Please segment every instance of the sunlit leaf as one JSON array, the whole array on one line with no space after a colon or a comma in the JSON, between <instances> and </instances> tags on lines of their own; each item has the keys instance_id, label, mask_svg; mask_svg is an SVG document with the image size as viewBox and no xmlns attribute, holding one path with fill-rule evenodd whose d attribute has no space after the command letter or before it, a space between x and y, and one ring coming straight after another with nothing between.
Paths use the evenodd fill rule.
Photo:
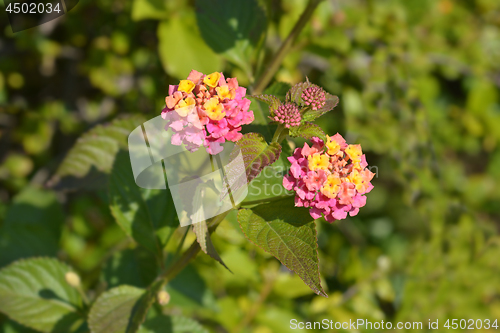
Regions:
<instances>
[{"instance_id":1,"label":"sunlit leaf","mask_svg":"<svg viewBox=\"0 0 500 333\"><path fill-rule=\"evenodd\" d=\"M278 98L272 95L253 95L252 97L260 101L267 103L269 106L270 113L273 114L273 112L277 110L282 103L281 102Z\"/></svg>"},{"instance_id":2,"label":"sunlit leaf","mask_svg":"<svg viewBox=\"0 0 500 333\"><path fill-rule=\"evenodd\" d=\"M154 302L159 291L163 288L164 282L159 280L151 284L147 290L126 285L119 286L109 290L100 295L91 308L89 315L88 323L92 333L134 333L139 331L146 318L148 312Z\"/></svg>"},{"instance_id":3,"label":"sunlit leaf","mask_svg":"<svg viewBox=\"0 0 500 333\"><path fill-rule=\"evenodd\" d=\"M315 224L306 208L294 207L293 197L257 206L251 209L241 209L238 214L238 221L246 237L253 243L280 260L282 264L299 275L304 282L317 294L327 297L321 285L319 274L319 262L317 248L317 236Z\"/></svg>"},{"instance_id":4,"label":"sunlit leaf","mask_svg":"<svg viewBox=\"0 0 500 333\"><path fill-rule=\"evenodd\" d=\"M93 305L89 314L88 322L92 333L123 333L127 332L127 328L135 307L141 297L145 294L145 290L127 285L123 285L109 290L100 295Z\"/></svg>"},{"instance_id":5,"label":"sunlit leaf","mask_svg":"<svg viewBox=\"0 0 500 333\"><path fill-rule=\"evenodd\" d=\"M66 265L53 258L36 258L34 259L20 260L0 270L0 310L14 320L27 326L42 332L59 333L67 333L76 331L84 322L81 313L82 301L78 292L65 281L65 274L72 270Z\"/></svg>"},{"instance_id":6,"label":"sunlit leaf","mask_svg":"<svg viewBox=\"0 0 500 333\"><path fill-rule=\"evenodd\" d=\"M313 137L318 137L324 141L326 141L326 135L322 129L317 125L313 123L307 122L306 122L301 125L297 127L290 128L289 134L293 137L301 137L306 139L310 139Z\"/></svg>"},{"instance_id":7,"label":"sunlit leaf","mask_svg":"<svg viewBox=\"0 0 500 333\"><path fill-rule=\"evenodd\" d=\"M336 107L339 101L339 99L337 96L326 93L325 96L326 98L325 105L321 108L317 110L311 110L313 109L308 110L302 115L302 119L305 121L312 121L316 119L326 113L332 110Z\"/></svg>"},{"instance_id":8,"label":"sunlit leaf","mask_svg":"<svg viewBox=\"0 0 500 333\"><path fill-rule=\"evenodd\" d=\"M77 179L82 178L93 173L97 174L102 173L106 174L110 172L115 156L119 149L127 147L127 139L132 130L143 123L146 120L141 116L130 116L123 118L119 118L106 125L99 125L93 128L79 138L73 147L68 153L52 178L48 183L49 186L57 186L62 180L66 181L65 178L69 178L68 182L73 182ZM102 186L102 179L96 176L101 184L97 184Z\"/></svg>"},{"instance_id":9,"label":"sunlit leaf","mask_svg":"<svg viewBox=\"0 0 500 333\"><path fill-rule=\"evenodd\" d=\"M194 15L188 14L181 17L177 15L169 17L168 20L161 22L158 27L158 36L159 42L158 47L161 60L164 68L169 74L178 78L183 78L187 77L191 70L195 69L206 74L221 70L222 64L222 59L204 43L197 30Z\"/></svg>"},{"instance_id":10,"label":"sunlit leaf","mask_svg":"<svg viewBox=\"0 0 500 333\"><path fill-rule=\"evenodd\" d=\"M159 20L168 18L169 13L167 9L166 1L162 0L134 0L132 7L132 19L136 21L147 19L157 19Z\"/></svg>"},{"instance_id":11,"label":"sunlit leaf","mask_svg":"<svg viewBox=\"0 0 500 333\"><path fill-rule=\"evenodd\" d=\"M302 82L298 83L291 88L290 89L287 93L286 96L286 101L295 103L299 105L303 105L303 101L301 97L303 91L308 88L314 86L313 84L308 81L304 81L306 82Z\"/></svg>"},{"instance_id":12,"label":"sunlit leaf","mask_svg":"<svg viewBox=\"0 0 500 333\"><path fill-rule=\"evenodd\" d=\"M332 110L337 105L339 101L338 97L325 92L325 105L321 108L317 110L308 109L302 116L303 121L312 121L316 119L322 115ZM307 81L299 83L293 86L288 92L286 96L286 101L295 103L303 107L307 107L306 106L302 98L302 94L305 89L312 87L318 87L307 80Z\"/></svg>"},{"instance_id":13,"label":"sunlit leaf","mask_svg":"<svg viewBox=\"0 0 500 333\"><path fill-rule=\"evenodd\" d=\"M140 298L135 305L131 314L130 317L129 323L127 327L126 333L134 333L138 331L141 325L145 320L150 308L157 299L157 295L163 287L166 281L161 280L157 280L150 285L146 291Z\"/></svg>"},{"instance_id":14,"label":"sunlit leaf","mask_svg":"<svg viewBox=\"0 0 500 333\"><path fill-rule=\"evenodd\" d=\"M229 269L222 260L219 255L212 242L210 234L208 230L207 224L206 220L193 224L193 230L196 236L198 242L203 252L207 254L211 257L216 260L227 269Z\"/></svg>"}]
</instances>

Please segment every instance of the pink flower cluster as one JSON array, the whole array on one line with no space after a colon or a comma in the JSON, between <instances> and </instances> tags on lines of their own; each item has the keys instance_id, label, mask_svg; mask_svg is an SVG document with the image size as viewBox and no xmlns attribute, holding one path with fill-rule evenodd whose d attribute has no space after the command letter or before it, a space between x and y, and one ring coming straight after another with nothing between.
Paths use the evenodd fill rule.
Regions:
<instances>
[{"instance_id":1,"label":"pink flower cluster","mask_svg":"<svg viewBox=\"0 0 500 333\"><path fill-rule=\"evenodd\" d=\"M246 97L246 88L239 86L236 78L225 79L222 73L216 72L208 75L192 70L186 80L181 80L179 85L170 85L169 94L165 99L166 105L162 112L162 116L167 122L166 129L170 128L175 132L170 140L173 145L185 145L186 149L193 152L203 145L210 154L215 155L223 150L222 144L227 140L235 142L242 138L241 126L251 123L254 119L253 112L248 110L251 102Z\"/></svg>"},{"instance_id":2,"label":"pink flower cluster","mask_svg":"<svg viewBox=\"0 0 500 333\"><path fill-rule=\"evenodd\" d=\"M347 212L352 216L356 215L361 207L366 204L366 193L370 192L373 186L370 182L374 174L368 170L365 156L362 152L360 145L348 145L342 136L338 133L332 137L327 136L327 143L314 136L311 148L306 142L303 148L296 148L293 155L287 159L292 163L289 174L284 177L283 186L288 190L296 191L295 206L300 207L310 207L310 214L315 220L323 215L328 222L347 218Z\"/></svg>"},{"instance_id":3,"label":"pink flower cluster","mask_svg":"<svg viewBox=\"0 0 500 333\"><path fill-rule=\"evenodd\" d=\"M268 117L279 123L284 124L286 128L295 127L300 125L302 118L299 109L296 104L290 103L279 105L278 109L274 112L274 116Z\"/></svg>"},{"instance_id":4,"label":"pink flower cluster","mask_svg":"<svg viewBox=\"0 0 500 333\"><path fill-rule=\"evenodd\" d=\"M325 91L321 88L317 86L313 86L304 90L301 96L302 99L306 105L311 106L312 111L313 110L317 110L321 108L325 105L326 101Z\"/></svg>"}]
</instances>

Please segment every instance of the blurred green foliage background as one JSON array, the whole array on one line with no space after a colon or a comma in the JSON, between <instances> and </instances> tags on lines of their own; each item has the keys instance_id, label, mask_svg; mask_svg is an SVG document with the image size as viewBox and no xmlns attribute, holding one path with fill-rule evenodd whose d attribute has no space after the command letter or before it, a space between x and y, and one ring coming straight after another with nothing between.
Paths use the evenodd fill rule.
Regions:
<instances>
[{"instance_id":1,"label":"blurred green foliage background","mask_svg":"<svg viewBox=\"0 0 500 333\"><path fill-rule=\"evenodd\" d=\"M351 143L361 143L370 165L376 166L377 174L365 208L358 215L330 225L324 221L317 223L321 274L329 299L314 294L299 278L280 266L278 261L246 241L232 214L213 236L216 248L234 275L202 253L168 288L173 298L165 311L194 318L211 332L289 332L289 320L312 321L326 318L337 321L361 318L376 321L419 321L457 319L500 319L500 40L500 2L496 0L329 0L321 3L278 71L275 80L293 84L308 79L341 98L339 106L318 121L327 134L341 133ZM146 120L160 114L170 85L187 76L192 68L203 72L224 71L226 77L237 77L241 85L250 86L291 30L306 5L306 0L264 0L227 24L236 28L234 36L219 35L205 26L194 1L146 0L81 0L75 8L60 19L13 35L2 6L0 33L0 261L2 267L18 259L35 256L55 256L73 266L83 278L84 287L95 294L123 282L143 288L155 277L150 257L131 243L114 221L109 211L106 188L83 189L80 183L69 188L46 185L77 138L91 128L127 114L141 114ZM0 315L0 333L33 332ZM261 29L266 37L241 40L236 33L244 31L251 34ZM179 229L174 244L183 235Z\"/></svg>"}]
</instances>

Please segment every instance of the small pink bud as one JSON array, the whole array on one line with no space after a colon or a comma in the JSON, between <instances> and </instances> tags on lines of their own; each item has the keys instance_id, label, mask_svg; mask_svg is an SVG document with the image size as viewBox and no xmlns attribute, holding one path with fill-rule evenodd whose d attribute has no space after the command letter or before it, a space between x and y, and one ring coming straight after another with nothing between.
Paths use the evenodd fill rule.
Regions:
<instances>
[{"instance_id":1,"label":"small pink bud","mask_svg":"<svg viewBox=\"0 0 500 333\"><path fill-rule=\"evenodd\" d=\"M303 100L305 105L310 106L311 106L312 110L316 110L322 108L325 104L326 99L325 92L323 89L317 86L313 86L304 90L301 96L302 100Z\"/></svg>"},{"instance_id":2,"label":"small pink bud","mask_svg":"<svg viewBox=\"0 0 500 333\"><path fill-rule=\"evenodd\" d=\"M286 128L295 127L300 125L301 117L300 112L296 104L291 103L287 103L280 106L275 112L275 117L273 118L275 121L285 125Z\"/></svg>"}]
</instances>

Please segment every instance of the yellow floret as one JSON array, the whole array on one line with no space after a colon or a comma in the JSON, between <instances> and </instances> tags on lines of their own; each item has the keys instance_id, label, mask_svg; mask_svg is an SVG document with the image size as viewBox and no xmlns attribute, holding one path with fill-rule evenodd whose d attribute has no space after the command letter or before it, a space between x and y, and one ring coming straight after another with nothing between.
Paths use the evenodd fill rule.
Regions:
<instances>
[{"instance_id":1,"label":"yellow floret","mask_svg":"<svg viewBox=\"0 0 500 333\"><path fill-rule=\"evenodd\" d=\"M221 100L228 98L229 99L234 99L235 97L235 92L232 88L231 90L226 86L216 87L216 91L218 95Z\"/></svg>"},{"instance_id":2,"label":"yellow floret","mask_svg":"<svg viewBox=\"0 0 500 333\"><path fill-rule=\"evenodd\" d=\"M321 189L321 193L326 196L330 198L335 198L340 189L340 186L341 182L340 178L333 174L328 176L327 180L323 185Z\"/></svg>"},{"instance_id":3,"label":"yellow floret","mask_svg":"<svg viewBox=\"0 0 500 333\"><path fill-rule=\"evenodd\" d=\"M181 80L178 87L178 91L186 92L187 93L191 93L193 90L195 86L195 85L192 81L188 80Z\"/></svg>"},{"instance_id":4,"label":"yellow floret","mask_svg":"<svg viewBox=\"0 0 500 333\"><path fill-rule=\"evenodd\" d=\"M214 72L214 73L207 75L203 80L204 83L212 88L217 86L218 83L221 76L222 75L218 72Z\"/></svg>"},{"instance_id":5,"label":"yellow floret","mask_svg":"<svg viewBox=\"0 0 500 333\"><path fill-rule=\"evenodd\" d=\"M352 162L356 163L361 161L362 152L361 147L358 143L358 145L349 145L345 150L346 153L352 161Z\"/></svg>"},{"instance_id":6,"label":"yellow floret","mask_svg":"<svg viewBox=\"0 0 500 333\"><path fill-rule=\"evenodd\" d=\"M220 120L225 116L225 112L223 112L224 107L223 106L223 105L219 103L218 97L214 97L204 103L204 107L207 114L209 118L216 121Z\"/></svg>"},{"instance_id":7,"label":"yellow floret","mask_svg":"<svg viewBox=\"0 0 500 333\"><path fill-rule=\"evenodd\" d=\"M331 137L327 136L327 141L326 146L328 150L328 154L333 156L334 155L338 152L340 151L340 146L337 141L333 140L332 139Z\"/></svg>"},{"instance_id":8,"label":"yellow floret","mask_svg":"<svg viewBox=\"0 0 500 333\"><path fill-rule=\"evenodd\" d=\"M357 170L353 170L351 174L347 177L348 181L354 184L355 184L357 190L360 191L363 185L363 182L364 180L361 174Z\"/></svg>"},{"instance_id":9,"label":"yellow floret","mask_svg":"<svg viewBox=\"0 0 500 333\"><path fill-rule=\"evenodd\" d=\"M189 97L188 97L184 100L179 101L175 107L176 111L180 116L185 117L189 112L195 104L195 100L193 98Z\"/></svg>"},{"instance_id":10,"label":"yellow floret","mask_svg":"<svg viewBox=\"0 0 500 333\"><path fill-rule=\"evenodd\" d=\"M329 160L329 156L325 154L314 153L313 155L309 155L308 157L309 165L309 169L313 171L320 169L324 170L328 170L330 164Z\"/></svg>"}]
</instances>

